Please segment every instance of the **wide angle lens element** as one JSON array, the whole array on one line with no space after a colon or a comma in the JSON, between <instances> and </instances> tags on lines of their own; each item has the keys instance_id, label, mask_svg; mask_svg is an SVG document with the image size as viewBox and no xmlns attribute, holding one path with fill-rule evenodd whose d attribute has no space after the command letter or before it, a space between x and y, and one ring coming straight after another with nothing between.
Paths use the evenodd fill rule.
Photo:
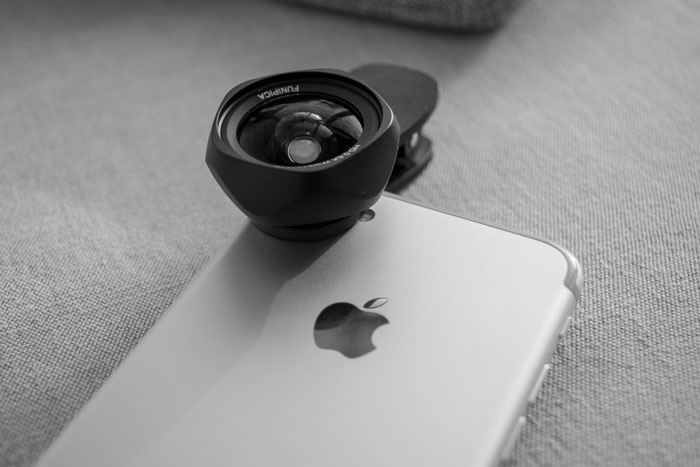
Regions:
<instances>
[{"instance_id":1,"label":"wide angle lens element","mask_svg":"<svg viewBox=\"0 0 700 467\"><path fill-rule=\"evenodd\" d=\"M345 152L358 142L363 130L362 123L350 106L330 97L310 95L296 95L265 102L252 110L244 121L236 128L231 127L235 122L229 121L227 131L229 138L236 133L241 147L250 155L261 161L277 165L304 165L328 160Z\"/></svg>"}]
</instances>

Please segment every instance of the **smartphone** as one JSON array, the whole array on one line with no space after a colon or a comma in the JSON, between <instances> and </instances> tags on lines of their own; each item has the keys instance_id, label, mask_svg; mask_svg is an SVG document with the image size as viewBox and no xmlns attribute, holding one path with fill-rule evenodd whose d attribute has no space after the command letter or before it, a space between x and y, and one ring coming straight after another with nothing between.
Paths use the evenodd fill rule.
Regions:
<instances>
[{"instance_id":1,"label":"smartphone","mask_svg":"<svg viewBox=\"0 0 700 467\"><path fill-rule=\"evenodd\" d=\"M268 236L243 220L233 228L230 242L209 262L38 462L40 466L342 466L493 466L506 457L526 422L526 411L547 371L560 335L564 332L581 290L582 276L577 260L568 252L550 242L421 206L392 195L384 195L353 228L336 238L296 243Z\"/></svg>"}]
</instances>

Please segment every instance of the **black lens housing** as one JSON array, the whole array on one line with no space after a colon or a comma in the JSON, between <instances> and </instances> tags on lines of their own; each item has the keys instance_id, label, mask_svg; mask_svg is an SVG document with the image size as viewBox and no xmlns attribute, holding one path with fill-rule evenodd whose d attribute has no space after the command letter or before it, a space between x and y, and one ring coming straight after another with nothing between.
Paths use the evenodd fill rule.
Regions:
<instances>
[{"instance_id":1,"label":"black lens housing","mask_svg":"<svg viewBox=\"0 0 700 467\"><path fill-rule=\"evenodd\" d=\"M216 180L232 201L264 232L287 239L311 239L334 235L351 227L362 212L377 202L387 184L397 155L400 129L397 121L388 105L372 88L349 73L335 70L308 70L275 75L248 81L234 88L226 95L217 112L211 130L205 159ZM338 135L339 144L318 140L330 149L311 163L297 164L285 155L281 143L272 142L270 148L263 147L270 134L268 117L260 127L247 128L252 119L273 105L283 109L286 104L308 106L307 101L321 100L323 111L329 102L344 110L336 115L312 115L310 121L322 120L325 137L336 138L328 132L343 132ZM306 132L300 137L313 138L313 131L304 129L310 125L303 121L295 131ZM250 131L261 131L261 142L248 143ZM339 128L336 120L348 117L350 121ZM301 114L295 107L291 114ZM349 128L350 136L345 133L344 127ZM245 142L241 144L242 131ZM333 150L343 151L334 155Z\"/></svg>"}]
</instances>

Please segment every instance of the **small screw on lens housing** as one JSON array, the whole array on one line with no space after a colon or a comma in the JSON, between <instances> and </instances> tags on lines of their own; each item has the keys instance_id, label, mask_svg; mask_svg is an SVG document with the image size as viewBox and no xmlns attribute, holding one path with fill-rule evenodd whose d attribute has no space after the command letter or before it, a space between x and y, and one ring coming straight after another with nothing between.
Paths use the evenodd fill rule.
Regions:
<instances>
[{"instance_id":1,"label":"small screw on lens housing","mask_svg":"<svg viewBox=\"0 0 700 467\"><path fill-rule=\"evenodd\" d=\"M266 233L288 239L312 239L335 235L353 226L362 212L377 201L389 180L398 150L399 126L386 102L367 85L348 73L332 70L309 70L275 75L246 82L234 88L226 95L215 116L206 153L206 161L216 180L231 199L251 220L253 224Z\"/></svg>"}]
</instances>

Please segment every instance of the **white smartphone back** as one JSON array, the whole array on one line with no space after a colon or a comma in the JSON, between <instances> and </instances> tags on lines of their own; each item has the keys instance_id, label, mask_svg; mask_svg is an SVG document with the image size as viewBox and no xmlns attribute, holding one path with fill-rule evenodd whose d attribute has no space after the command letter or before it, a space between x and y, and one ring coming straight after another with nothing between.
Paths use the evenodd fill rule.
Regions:
<instances>
[{"instance_id":1,"label":"white smartphone back","mask_svg":"<svg viewBox=\"0 0 700 467\"><path fill-rule=\"evenodd\" d=\"M560 334L574 308L583 279L577 261L565 250L537 239L422 207L385 195L373 208L376 216L334 239L294 243L269 237L244 222L232 234L232 242L213 258L45 454L39 466L325 466L492 466L507 455L522 425L529 400L534 399Z\"/></svg>"}]
</instances>

